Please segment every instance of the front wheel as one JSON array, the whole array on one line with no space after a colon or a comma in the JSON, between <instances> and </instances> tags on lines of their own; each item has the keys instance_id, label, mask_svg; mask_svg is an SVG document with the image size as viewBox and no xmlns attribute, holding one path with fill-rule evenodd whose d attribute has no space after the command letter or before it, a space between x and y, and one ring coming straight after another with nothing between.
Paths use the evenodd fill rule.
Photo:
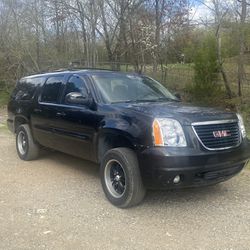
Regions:
<instances>
[{"instance_id":1,"label":"front wheel","mask_svg":"<svg viewBox=\"0 0 250 250\"><path fill-rule=\"evenodd\" d=\"M101 180L103 189L106 196L109 201L114 205L121 208L125 208L137 205L142 201L145 195L145 189L142 182L136 154L132 150L128 148L116 148L108 151L105 155L101 164Z\"/></svg>"}]
</instances>

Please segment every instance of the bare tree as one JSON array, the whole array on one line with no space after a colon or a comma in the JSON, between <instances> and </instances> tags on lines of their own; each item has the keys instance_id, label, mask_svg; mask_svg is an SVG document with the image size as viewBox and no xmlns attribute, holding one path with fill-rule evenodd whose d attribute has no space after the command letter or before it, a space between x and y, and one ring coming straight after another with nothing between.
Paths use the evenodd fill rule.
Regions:
<instances>
[{"instance_id":1,"label":"bare tree","mask_svg":"<svg viewBox=\"0 0 250 250\"><path fill-rule=\"evenodd\" d=\"M227 75L224 68L223 63L221 50L221 30L223 19L227 13L228 11L228 9L221 8L221 5L220 0L213 0L214 10L215 20L216 30L215 34L217 43L217 57L219 65L220 72L221 72L225 87L227 94L229 98L232 98L232 93L228 79Z\"/></svg>"},{"instance_id":2,"label":"bare tree","mask_svg":"<svg viewBox=\"0 0 250 250\"><path fill-rule=\"evenodd\" d=\"M237 63L238 69L238 96L242 96L242 86L244 79L245 72L244 67L244 61L245 43L245 25L247 13L247 5L248 5L246 0L237 0L240 4L240 13L238 10L237 12L240 17L239 32L239 37L238 35L239 43L239 50Z\"/></svg>"}]
</instances>

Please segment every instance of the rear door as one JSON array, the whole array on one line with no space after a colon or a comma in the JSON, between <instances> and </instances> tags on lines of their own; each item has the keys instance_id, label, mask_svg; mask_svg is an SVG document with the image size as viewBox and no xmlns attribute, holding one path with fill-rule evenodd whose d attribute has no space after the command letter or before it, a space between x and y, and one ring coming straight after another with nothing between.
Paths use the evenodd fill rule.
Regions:
<instances>
[{"instance_id":1,"label":"rear door","mask_svg":"<svg viewBox=\"0 0 250 250\"><path fill-rule=\"evenodd\" d=\"M54 131L54 126L57 121L58 104L60 100L63 89L64 75L57 75L55 76L50 76L45 82L37 99L38 100L32 114L31 120L34 137L41 145L55 149L57 145L56 139Z\"/></svg>"}]
</instances>

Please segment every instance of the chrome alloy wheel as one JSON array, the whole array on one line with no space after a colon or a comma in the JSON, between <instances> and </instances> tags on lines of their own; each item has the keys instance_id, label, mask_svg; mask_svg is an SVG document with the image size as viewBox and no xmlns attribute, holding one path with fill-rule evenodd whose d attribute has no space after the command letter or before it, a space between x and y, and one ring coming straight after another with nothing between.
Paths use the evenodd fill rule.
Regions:
<instances>
[{"instance_id":1,"label":"chrome alloy wheel","mask_svg":"<svg viewBox=\"0 0 250 250\"><path fill-rule=\"evenodd\" d=\"M125 172L121 164L116 160L112 159L113 160L108 161L105 167L104 177L105 179L105 183L111 195L116 198L121 198L124 193L126 189L126 177Z\"/></svg>"},{"instance_id":2,"label":"chrome alloy wheel","mask_svg":"<svg viewBox=\"0 0 250 250\"><path fill-rule=\"evenodd\" d=\"M27 151L28 147L28 145L27 138L24 132L22 131L20 131L18 135L17 142L17 144L18 150L21 155L25 155Z\"/></svg>"}]
</instances>

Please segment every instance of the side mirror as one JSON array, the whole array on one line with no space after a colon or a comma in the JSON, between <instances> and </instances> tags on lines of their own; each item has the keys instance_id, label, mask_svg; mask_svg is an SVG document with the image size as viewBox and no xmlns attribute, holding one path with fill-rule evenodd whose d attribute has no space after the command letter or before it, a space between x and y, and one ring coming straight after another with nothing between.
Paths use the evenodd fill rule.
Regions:
<instances>
[{"instance_id":1,"label":"side mirror","mask_svg":"<svg viewBox=\"0 0 250 250\"><path fill-rule=\"evenodd\" d=\"M89 100L90 102L88 95L85 93L72 92L68 94L67 94L65 98L66 103L70 104L85 105L89 104Z\"/></svg>"}]
</instances>

